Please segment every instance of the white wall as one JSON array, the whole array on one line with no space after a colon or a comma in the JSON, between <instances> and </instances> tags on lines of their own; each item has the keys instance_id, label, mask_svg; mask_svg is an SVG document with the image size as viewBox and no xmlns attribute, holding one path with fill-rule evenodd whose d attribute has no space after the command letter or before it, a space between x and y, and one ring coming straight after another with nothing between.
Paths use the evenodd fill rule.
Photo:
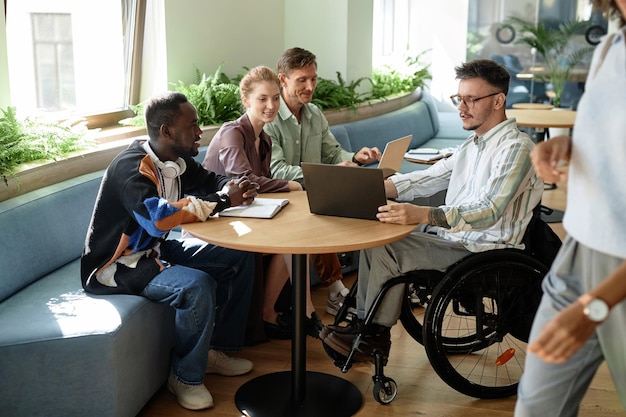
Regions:
<instances>
[{"instance_id":1,"label":"white wall","mask_svg":"<svg viewBox=\"0 0 626 417\"><path fill-rule=\"evenodd\" d=\"M371 77L373 0L317 0L313 2L301 2L285 0L285 25L284 29L285 49L297 46L311 51L317 56L318 74L324 78L335 80L337 70L347 82L363 77ZM363 83L361 87L369 87Z\"/></svg>"},{"instance_id":2,"label":"white wall","mask_svg":"<svg viewBox=\"0 0 626 417\"><path fill-rule=\"evenodd\" d=\"M266 65L275 68L278 56L283 52L284 36L283 0L226 0L165 0L165 22L167 57L167 78L169 82L182 81L188 83L195 81L195 68L208 74L214 72L223 61L222 69L228 76L233 76L241 72L244 66Z\"/></svg>"},{"instance_id":3,"label":"white wall","mask_svg":"<svg viewBox=\"0 0 626 417\"><path fill-rule=\"evenodd\" d=\"M340 72L346 81L371 75L372 0L317 0L313 3L289 0L239 0L235 2L218 0L164 0L165 15L167 78L169 83L181 80L187 83L194 81L196 67L202 72L211 73L224 61L223 70L229 77L238 74L244 66L267 65L275 69L277 59L285 49L296 46L310 50L317 56L319 76L336 80L336 71ZM159 61L153 54L150 59ZM144 72L150 70L144 66Z\"/></svg>"}]
</instances>

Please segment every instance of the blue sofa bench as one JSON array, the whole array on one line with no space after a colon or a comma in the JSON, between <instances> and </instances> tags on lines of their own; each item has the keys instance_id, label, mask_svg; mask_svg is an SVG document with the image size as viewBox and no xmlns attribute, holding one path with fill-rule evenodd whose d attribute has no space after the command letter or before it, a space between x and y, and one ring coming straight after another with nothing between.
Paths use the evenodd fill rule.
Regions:
<instances>
[{"instance_id":1,"label":"blue sofa bench","mask_svg":"<svg viewBox=\"0 0 626 417\"><path fill-rule=\"evenodd\" d=\"M0 229L2 233L0 244L0 416L34 416L57 417L88 416L135 416L166 380L169 370L169 353L173 345L173 311L170 307L149 301L139 296L121 295L97 296L86 294L80 285L79 260L103 170L71 179L0 202ZM411 146L446 147L456 146L468 135L460 126L458 114L438 112L434 100L424 91L421 99L402 109L380 116L330 127L347 150L356 150L363 146L377 146L383 150L385 142L410 133L414 135ZM356 268L359 258L355 256L343 272ZM424 167L407 163L403 171Z\"/></svg>"},{"instance_id":2,"label":"blue sofa bench","mask_svg":"<svg viewBox=\"0 0 626 417\"><path fill-rule=\"evenodd\" d=\"M0 228L3 238L0 245L0 416L135 416L166 379L169 371L169 354L173 341L173 309L138 296L125 295L95 296L86 294L81 288L79 259L103 172L96 172L31 192L0 203Z\"/></svg>"}]
</instances>

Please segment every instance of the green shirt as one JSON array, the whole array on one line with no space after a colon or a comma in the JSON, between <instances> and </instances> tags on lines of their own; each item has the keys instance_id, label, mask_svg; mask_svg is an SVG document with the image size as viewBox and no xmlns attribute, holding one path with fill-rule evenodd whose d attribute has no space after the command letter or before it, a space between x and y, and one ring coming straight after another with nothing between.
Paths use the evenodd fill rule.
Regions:
<instances>
[{"instance_id":1,"label":"green shirt","mask_svg":"<svg viewBox=\"0 0 626 417\"><path fill-rule=\"evenodd\" d=\"M271 123L265 124L264 129L272 139L272 153L270 166L273 178L278 178L302 182L303 178L300 162L335 164L352 159L355 153L344 150L330 131L328 123L321 110L313 104L305 104L301 111L301 125L291 112L281 96L280 108L276 117Z\"/></svg>"}]
</instances>

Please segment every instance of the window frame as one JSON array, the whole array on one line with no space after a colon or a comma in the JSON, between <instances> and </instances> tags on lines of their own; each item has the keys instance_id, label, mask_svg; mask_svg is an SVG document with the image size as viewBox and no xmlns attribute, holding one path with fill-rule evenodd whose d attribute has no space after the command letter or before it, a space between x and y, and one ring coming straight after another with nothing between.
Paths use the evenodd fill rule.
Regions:
<instances>
[{"instance_id":1,"label":"window frame","mask_svg":"<svg viewBox=\"0 0 626 417\"><path fill-rule=\"evenodd\" d=\"M123 94L125 104L120 107L114 109L95 112L76 113L71 118L84 118L88 129L95 129L113 128L119 126L118 121L136 115L130 106L139 104L140 96L142 63L147 0L122 0L121 3L123 16L125 17L123 24L124 37L129 40L124 46L125 84ZM4 9L5 21L7 14L7 4L9 0L4 0Z\"/></svg>"},{"instance_id":2,"label":"window frame","mask_svg":"<svg viewBox=\"0 0 626 417\"><path fill-rule=\"evenodd\" d=\"M87 124L90 129L110 127L117 125L120 120L134 116L135 112L129 106L139 104L140 95L142 62L146 9L146 0L135 0L135 10L129 9L128 11L133 20L127 18L128 25L125 29L127 36L132 36L132 42L127 43L127 47L133 48L131 52L125 55L130 58L127 70L129 75L126 96L128 104L128 108L113 111L87 115L82 115L87 119Z\"/></svg>"}]
</instances>

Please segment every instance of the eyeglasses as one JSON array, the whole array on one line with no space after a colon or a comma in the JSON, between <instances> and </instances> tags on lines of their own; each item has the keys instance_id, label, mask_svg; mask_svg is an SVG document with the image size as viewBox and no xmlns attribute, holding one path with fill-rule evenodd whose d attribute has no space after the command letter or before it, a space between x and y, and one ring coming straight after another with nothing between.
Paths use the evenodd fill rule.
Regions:
<instances>
[{"instance_id":1,"label":"eyeglasses","mask_svg":"<svg viewBox=\"0 0 626 417\"><path fill-rule=\"evenodd\" d=\"M469 96L462 96L458 95L449 96L454 106L457 107L463 102L469 108L473 108L476 102L485 98L493 96L502 93L500 92L495 92L488 95L476 98Z\"/></svg>"}]
</instances>

